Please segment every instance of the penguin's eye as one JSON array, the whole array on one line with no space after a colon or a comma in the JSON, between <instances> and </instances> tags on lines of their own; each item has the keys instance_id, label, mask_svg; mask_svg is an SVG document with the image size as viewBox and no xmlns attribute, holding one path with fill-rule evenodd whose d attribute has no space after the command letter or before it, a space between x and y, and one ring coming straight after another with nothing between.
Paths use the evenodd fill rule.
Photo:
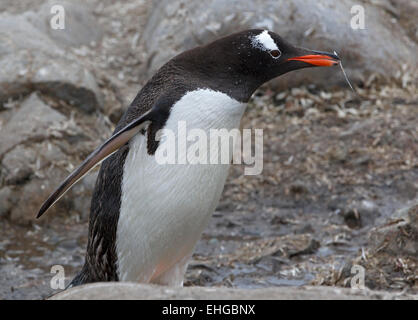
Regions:
<instances>
[{"instance_id":1,"label":"penguin's eye","mask_svg":"<svg viewBox=\"0 0 418 320\"><path fill-rule=\"evenodd\" d=\"M278 50L273 50L269 51L269 52L272 57L276 59L280 57L281 56L281 52Z\"/></svg>"}]
</instances>

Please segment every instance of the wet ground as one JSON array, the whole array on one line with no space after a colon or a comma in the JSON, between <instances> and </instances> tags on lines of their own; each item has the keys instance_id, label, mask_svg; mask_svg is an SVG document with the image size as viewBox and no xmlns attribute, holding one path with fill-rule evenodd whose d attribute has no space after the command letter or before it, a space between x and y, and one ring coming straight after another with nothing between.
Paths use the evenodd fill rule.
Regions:
<instances>
[{"instance_id":1,"label":"wet ground","mask_svg":"<svg viewBox=\"0 0 418 320\"><path fill-rule=\"evenodd\" d=\"M242 288L258 288L276 286L297 286L311 284L324 272L342 269L350 259L356 257L367 244L367 228L357 230L348 228L337 213L328 213L302 208L277 208L276 214L267 209L262 212L234 211L217 211L199 243L187 272L185 286L222 286ZM51 289L50 285L53 275L50 268L54 265L62 265L66 273L66 284L82 266L86 242L87 224L68 221L63 225L57 223L47 226L20 227L6 223L1 225L0 256L0 299L38 299L46 297L57 291Z\"/></svg>"},{"instance_id":2,"label":"wet ground","mask_svg":"<svg viewBox=\"0 0 418 320\"><path fill-rule=\"evenodd\" d=\"M186 285L218 286L217 285L246 288L252 288L276 286L295 286L309 284L315 277L315 268L324 263L343 264L348 255L354 256L362 244L360 240L349 244L337 244L322 238L323 246L317 239L321 239L320 235L311 227L319 217L308 213L303 214L302 209L300 218L311 223L301 225L300 222L266 212L261 214L246 212L216 212L196 249L194 257L187 272ZM50 288L50 282L53 276L50 272L53 265L63 265L69 280L82 265L87 231L87 224L76 224L61 226L53 223L51 227L20 227L2 224L2 238L0 244L0 289L0 297L4 299L38 299L49 295L55 291ZM307 214L311 217L303 217Z\"/></svg>"},{"instance_id":3,"label":"wet ground","mask_svg":"<svg viewBox=\"0 0 418 320\"><path fill-rule=\"evenodd\" d=\"M366 254L370 229L381 224L397 210L415 201L418 197L418 100L414 85L403 87L399 84L381 85L376 82L359 89L359 97L354 96L349 90L325 91L302 87L277 94L264 89L255 96L243 121L243 128L264 128L264 171L259 176L243 176L243 166L233 166L218 208L198 244L187 272L185 286L219 286L254 288L275 286L324 285L342 285L338 281L353 259ZM50 272L52 265L61 265L65 268L67 283L81 267L84 257L88 223L72 215L25 227L3 221L0 226L0 299L38 299L54 293L49 284L53 276ZM396 283L389 271L384 281L366 276L366 286L373 289L417 291L417 285L396 273Z\"/></svg>"}]
</instances>

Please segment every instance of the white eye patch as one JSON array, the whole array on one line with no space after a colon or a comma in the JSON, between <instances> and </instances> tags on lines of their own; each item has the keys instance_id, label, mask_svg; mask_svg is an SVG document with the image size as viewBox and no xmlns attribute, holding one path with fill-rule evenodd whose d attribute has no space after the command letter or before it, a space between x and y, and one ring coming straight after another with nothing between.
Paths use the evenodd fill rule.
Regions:
<instances>
[{"instance_id":1,"label":"white eye patch","mask_svg":"<svg viewBox=\"0 0 418 320\"><path fill-rule=\"evenodd\" d=\"M253 47L257 48L264 51L271 51L276 50L280 51L273 39L270 35L268 31L269 30L265 30L256 36L252 37L252 43Z\"/></svg>"}]
</instances>

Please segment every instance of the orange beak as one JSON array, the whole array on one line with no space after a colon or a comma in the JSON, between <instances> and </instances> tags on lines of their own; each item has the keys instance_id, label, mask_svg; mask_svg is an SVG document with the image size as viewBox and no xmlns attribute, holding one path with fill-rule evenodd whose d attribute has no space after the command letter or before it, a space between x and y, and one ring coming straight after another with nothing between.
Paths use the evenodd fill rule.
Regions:
<instances>
[{"instance_id":1,"label":"orange beak","mask_svg":"<svg viewBox=\"0 0 418 320\"><path fill-rule=\"evenodd\" d=\"M331 66L335 65L339 63L339 61L338 57L336 57L320 54L312 54L310 55L306 55L297 57L289 58L288 61L299 61L307 63L316 66Z\"/></svg>"}]
</instances>

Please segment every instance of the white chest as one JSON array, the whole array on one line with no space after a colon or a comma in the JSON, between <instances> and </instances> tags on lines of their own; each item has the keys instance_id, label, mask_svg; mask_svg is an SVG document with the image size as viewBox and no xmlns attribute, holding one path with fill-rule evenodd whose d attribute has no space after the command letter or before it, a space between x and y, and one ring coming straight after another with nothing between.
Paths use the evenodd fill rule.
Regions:
<instances>
[{"instance_id":1,"label":"white chest","mask_svg":"<svg viewBox=\"0 0 418 320\"><path fill-rule=\"evenodd\" d=\"M130 151L125 159L120 214L117 231L118 272L120 280L127 281L149 282L191 253L207 222L217 205L228 173L229 164L158 164L153 154L149 155L146 150L147 140L144 135L138 135L130 141ZM231 129L239 127L240 120L246 106L222 93L206 89L200 89L186 94L173 106L165 128L173 131L178 139L178 121L185 122L188 130L199 129L207 132L211 129ZM182 148L182 144L177 144L177 148ZM207 148L215 148L210 144Z\"/></svg>"}]
</instances>

